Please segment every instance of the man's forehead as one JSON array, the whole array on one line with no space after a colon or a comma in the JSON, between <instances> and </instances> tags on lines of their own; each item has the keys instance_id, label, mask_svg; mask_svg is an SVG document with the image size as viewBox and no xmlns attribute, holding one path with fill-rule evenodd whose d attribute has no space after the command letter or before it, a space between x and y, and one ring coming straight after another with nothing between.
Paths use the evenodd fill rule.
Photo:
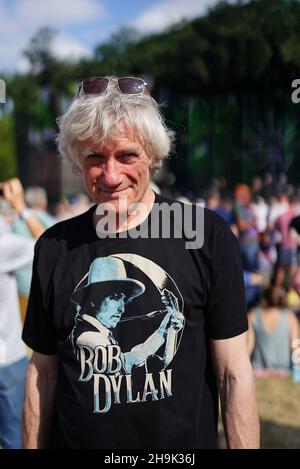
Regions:
<instances>
[{"instance_id":1,"label":"man's forehead","mask_svg":"<svg viewBox=\"0 0 300 469\"><path fill-rule=\"evenodd\" d=\"M114 150L138 149L142 149L143 147L142 141L135 135L133 133L129 134L129 133L126 134L122 132L111 137L97 142L96 139L88 139L80 143L80 149L85 150L103 151L105 150L109 151Z\"/></svg>"}]
</instances>

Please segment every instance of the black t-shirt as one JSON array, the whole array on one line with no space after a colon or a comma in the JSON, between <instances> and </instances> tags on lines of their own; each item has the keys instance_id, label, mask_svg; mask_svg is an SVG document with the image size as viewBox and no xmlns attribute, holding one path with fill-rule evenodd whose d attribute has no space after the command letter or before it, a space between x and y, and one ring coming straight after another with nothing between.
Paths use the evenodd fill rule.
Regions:
<instances>
[{"instance_id":1,"label":"black t-shirt","mask_svg":"<svg viewBox=\"0 0 300 469\"><path fill-rule=\"evenodd\" d=\"M204 243L200 249L186 249L186 235L165 237L136 238L118 236L99 239L93 224L94 205L85 214L57 224L46 231L36 243L33 274L29 303L22 338L28 346L41 354L59 354L60 362L57 394L51 439L51 447L70 448L147 448L183 448L188 449L216 447L218 408L217 389L210 356L209 340L230 338L247 331L247 322L241 261L237 240L224 220L212 211L204 209ZM156 203L169 205L175 202L156 194ZM142 225L150 227L153 221L149 215Z\"/></svg>"}]
</instances>

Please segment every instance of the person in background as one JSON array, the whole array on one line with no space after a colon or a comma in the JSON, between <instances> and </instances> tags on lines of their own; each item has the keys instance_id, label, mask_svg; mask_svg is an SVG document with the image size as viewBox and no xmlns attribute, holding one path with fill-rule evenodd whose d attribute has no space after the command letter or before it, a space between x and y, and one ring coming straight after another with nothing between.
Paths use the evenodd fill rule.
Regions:
<instances>
[{"instance_id":1,"label":"person in background","mask_svg":"<svg viewBox=\"0 0 300 469\"><path fill-rule=\"evenodd\" d=\"M205 195L205 207L216 212L219 208L221 203L219 191L216 189L209 189Z\"/></svg>"},{"instance_id":2,"label":"person in background","mask_svg":"<svg viewBox=\"0 0 300 469\"><path fill-rule=\"evenodd\" d=\"M239 235L238 237L243 261L244 270L251 272L256 272L259 266L258 259L259 247L257 231L255 227L255 219L251 204L251 189L245 184L238 184L235 189L235 200L234 213Z\"/></svg>"},{"instance_id":3,"label":"person in background","mask_svg":"<svg viewBox=\"0 0 300 469\"><path fill-rule=\"evenodd\" d=\"M45 230L54 224L57 221L47 213L47 208L48 204L46 191L41 187L35 186L37 187L29 187L25 190L24 199L24 208L22 213L16 213L12 225L12 232L19 235L32 239L39 237ZM16 276L21 310L21 314L23 321L26 313L32 273L32 262L16 271ZM26 218L31 212L40 223L43 228L42 230L37 232L37 236L34 236L27 225Z\"/></svg>"},{"instance_id":4,"label":"person in background","mask_svg":"<svg viewBox=\"0 0 300 469\"><path fill-rule=\"evenodd\" d=\"M229 188L227 178L223 176L220 176L218 179L218 189L220 194L221 200L225 200L224 199L231 196L231 189Z\"/></svg>"},{"instance_id":5,"label":"person in background","mask_svg":"<svg viewBox=\"0 0 300 469\"><path fill-rule=\"evenodd\" d=\"M48 201L47 194L44 188L37 186L29 186L25 191L25 202L28 208L34 212L38 220L46 227L52 226L55 221L52 216L49 215L47 211L48 207Z\"/></svg>"},{"instance_id":6,"label":"person in background","mask_svg":"<svg viewBox=\"0 0 300 469\"><path fill-rule=\"evenodd\" d=\"M298 267L297 269L291 277L289 285L286 296L286 303L288 308L292 310L298 319L299 321L300 319L300 268Z\"/></svg>"},{"instance_id":7,"label":"person in background","mask_svg":"<svg viewBox=\"0 0 300 469\"><path fill-rule=\"evenodd\" d=\"M281 215L277 219L274 227L280 233L281 239L279 250L278 263L275 275L275 285L280 288L284 283L288 284L290 276L294 273L297 263L297 243L290 235L289 227L292 220L297 213L299 201L296 196L293 195L288 197L288 209Z\"/></svg>"},{"instance_id":8,"label":"person in background","mask_svg":"<svg viewBox=\"0 0 300 469\"><path fill-rule=\"evenodd\" d=\"M262 177L256 176L252 179L251 184L251 190L254 198L256 196L261 196L263 187L263 182L261 178Z\"/></svg>"},{"instance_id":9,"label":"person in background","mask_svg":"<svg viewBox=\"0 0 300 469\"><path fill-rule=\"evenodd\" d=\"M77 193L71 200L71 216L73 217L81 214L88 210L91 206L92 205L91 200L87 194L81 193Z\"/></svg>"},{"instance_id":10,"label":"person in background","mask_svg":"<svg viewBox=\"0 0 300 469\"><path fill-rule=\"evenodd\" d=\"M251 205L251 209L253 213L255 221L255 226L258 233L260 235L266 231L267 227L268 206L263 198L257 195L256 195L254 196L253 197L253 201Z\"/></svg>"},{"instance_id":11,"label":"person in background","mask_svg":"<svg viewBox=\"0 0 300 469\"><path fill-rule=\"evenodd\" d=\"M298 215L293 218L289 226L289 234L292 240L296 243L297 247L297 266L291 277L289 288L287 294L287 299L291 309L294 311L300 321L300 215Z\"/></svg>"},{"instance_id":12,"label":"person in background","mask_svg":"<svg viewBox=\"0 0 300 469\"><path fill-rule=\"evenodd\" d=\"M259 263L259 272L263 275L264 279L264 285L269 285L272 279L273 275L274 266L276 262L277 256L274 240L272 234L268 228L262 233L260 235L260 240Z\"/></svg>"},{"instance_id":13,"label":"person in background","mask_svg":"<svg viewBox=\"0 0 300 469\"><path fill-rule=\"evenodd\" d=\"M56 221L57 222L61 221L66 220L74 216L73 213L72 207L67 197L65 196L61 196L58 201L54 204L52 208L52 212Z\"/></svg>"},{"instance_id":14,"label":"person in background","mask_svg":"<svg viewBox=\"0 0 300 469\"><path fill-rule=\"evenodd\" d=\"M25 222L31 236L36 239L40 237L43 233L45 229L43 225L39 220L37 216L33 211L29 210L26 204L25 200L24 191L21 181L17 178L13 178L0 183L0 196L3 201L10 206L15 216L16 215ZM11 222L13 223L13 217L10 217Z\"/></svg>"},{"instance_id":15,"label":"person in background","mask_svg":"<svg viewBox=\"0 0 300 469\"><path fill-rule=\"evenodd\" d=\"M268 222L268 226L269 230L273 231L275 223L278 217L287 211L289 206L288 200L288 196L284 193L282 193L275 195L276 194L271 195L267 200L267 203L269 207L267 220ZM278 242L276 238L275 240L277 242ZM279 241L280 243L280 238Z\"/></svg>"},{"instance_id":16,"label":"person in background","mask_svg":"<svg viewBox=\"0 0 300 469\"><path fill-rule=\"evenodd\" d=\"M1 195L0 200L1 213L0 218L0 346L0 446L7 449L16 449L21 448L21 419L26 369L28 362L26 346L21 339L22 327L15 274L18 269L32 262L34 251L34 240L11 233L10 228L10 222L15 212L22 214L25 208L23 189L19 179L13 179L0 184ZM39 221L30 213L26 219L27 227L35 238L44 231Z\"/></svg>"},{"instance_id":17,"label":"person in background","mask_svg":"<svg viewBox=\"0 0 300 469\"><path fill-rule=\"evenodd\" d=\"M279 192L272 195L267 199L268 208L267 224L268 228L267 229L269 234L272 253L273 259L273 269L276 264L279 256L279 252L281 240L281 236L279 232L275 227L275 223L279 216L286 212L289 206L288 198L285 192Z\"/></svg>"},{"instance_id":18,"label":"person in background","mask_svg":"<svg viewBox=\"0 0 300 469\"><path fill-rule=\"evenodd\" d=\"M292 364L291 359L292 347L295 339L299 338L299 329L298 322L293 312L285 308L285 294L284 290L275 286L271 286L263 292L262 304L249 312L248 316L249 326L248 337L249 353L251 357L252 365L257 376L263 376L278 375L290 373Z\"/></svg>"},{"instance_id":19,"label":"person in background","mask_svg":"<svg viewBox=\"0 0 300 469\"><path fill-rule=\"evenodd\" d=\"M258 303L261 297L262 287L264 280L263 276L259 273L254 273L243 270L243 276L245 288L246 302L247 310L249 310Z\"/></svg>"},{"instance_id":20,"label":"person in background","mask_svg":"<svg viewBox=\"0 0 300 469\"><path fill-rule=\"evenodd\" d=\"M263 187L260 195L262 195L265 199L269 198L272 194L274 194L275 185L274 183L273 176L270 172L266 172L264 175L263 180Z\"/></svg>"},{"instance_id":21,"label":"person in background","mask_svg":"<svg viewBox=\"0 0 300 469\"><path fill-rule=\"evenodd\" d=\"M296 243L297 247L297 261L298 267L300 264L299 254L300 250L300 216L299 214L293 218L290 223L289 228L289 235L292 240Z\"/></svg>"},{"instance_id":22,"label":"person in background","mask_svg":"<svg viewBox=\"0 0 300 469\"><path fill-rule=\"evenodd\" d=\"M220 207L219 208L216 212L217 213L224 218L227 222L232 228L234 224L235 226L235 220L233 210L233 200L231 196L227 195L222 198L221 199Z\"/></svg>"},{"instance_id":23,"label":"person in background","mask_svg":"<svg viewBox=\"0 0 300 469\"><path fill-rule=\"evenodd\" d=\"M288 189L288 182L287 175L284 173L282 172L278 174L277 182L276 186L278 191L282 193L282 192L286 192Z\"/></svg>"},{"instance_id":24,"label":"person in background","mask_svg":"<svg viewBox=\"0 0 300 469\"><path fill-rule=\"evenodd\" d=\"M217 190L212 190L207 193L206 198L206 207L211 210L212 210L226 220L230 226L234 224L233 206L233 202L230 196L226 195L222 198L220 198L220 192Z\"/></svg>"}]
</instances>

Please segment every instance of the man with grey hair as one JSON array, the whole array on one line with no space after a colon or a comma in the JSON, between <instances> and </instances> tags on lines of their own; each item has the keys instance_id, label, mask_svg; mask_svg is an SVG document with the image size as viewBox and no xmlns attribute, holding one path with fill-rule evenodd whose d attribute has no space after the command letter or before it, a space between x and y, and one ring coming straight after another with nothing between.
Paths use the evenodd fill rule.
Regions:
<instances>
[{"instance_id":1,"label":"man with grey hair","mask_svg":"<svg viewBox=\"0 0 300 469\"><path fill-rule=\"evenodd\" d=\"M184 448L188 449L215 448L217 444L218 398L220 394L227 443L230 448L257 448L259 444L259 426L252 370L247 350L247 324L241 262L237 241L224 220L209 210L204 210L204 224L196 228L204 233L203 246L187 250L185 234L170 230L167 237L161 228L160 216L174 227L180 225L177 214L167 209L175 202L153 192L150 185L150 175L170 152L173 139L144 80L133 77L93 77L82 80L77 96L64 116L59 119L58 143L61 154L68 159L82 176L87 191L95 204L84 214L58 224L46 231L36 244L32 285L23 338L33 353L28 369L24 413L24 448ZM125 367L126 373L120 373L121 350L134 351L137 343L141 366ZM158 236L142 236L145 228L151 229L154 223L160 228ZM77 322L82 319L85 325L74 338ZM163 368L155 356L164 356ZM80 347L79 353L72 352L74 343ZM195 222L196 212L195 205L190 222ZM135 299L126 303L126 316L124 298ZM183 211L186 204L176 202ZM112 326L114 330L113 338L108 331ZM154 207L165 208L158 213Z\"/></svg>"}]
</instances>

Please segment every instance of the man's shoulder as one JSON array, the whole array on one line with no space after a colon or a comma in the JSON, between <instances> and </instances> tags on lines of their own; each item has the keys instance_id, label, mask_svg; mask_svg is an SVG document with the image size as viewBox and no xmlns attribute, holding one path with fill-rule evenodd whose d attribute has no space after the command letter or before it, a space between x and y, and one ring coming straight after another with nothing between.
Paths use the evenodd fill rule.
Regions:
<instances>
[{"instance_id":1,"label":"man's shoulder","mask_svg":"<svg viewBox=\"0 0 300 469\"><path fill-rule=\"evenodd\" d=\"M96 205L94 205L83 213L74 217L56 223L52 226L45 230L37 242L41 243L44 241L50 240L54 240L58 241L63 240L69 240L73 239L86 229L88 229L88 224L91 223L92 228L92 214Z\"/></svg>"},{"instance_id":2,"label":"man's shoulder","mask_svg":"<svg viewBox=\"0 0 300 469\"><path fill-rule=\"evenodd\" d=\"M205 207L204 208L204 204L199 204L183 202L183 201L160 195L156 195L156 200L159 205L164 204L171 206L178 204L183 210L185 209L189 210L190 209L193 213L197 213L197 211L201 212L202 211L204 219L207 223L215 225L216 227L221 226L228 226L228 224L224 218L214 211Z\"/></svg>"},{"instance_id":3,"label":"man's shoulder","mask_svg":"<svg viewBox=\"0 0 300 469\"><path fill-rule=\"evenodd\" d=\"M230 230L230 228L229 224L222 215L218 213L213 210L206 208L204 208L204 216L205 220L209 225L211 228L217 230L221 229Z\"/></svg>"},{"instance_id":4,"label":"man's shoulder","mask_svg":"<svg viewBox=\"0 0 300 469\"><path fill-rule=\"evenodd\" d=\"M188 203L166 197L159 195L156 200L159 204L160 210L164 204L168 205L168 211L174 209L175 217L181 224L184 228L184 230L188 231L188 226L190 223L190 230L196 231L203 230L204 240L203 238L204 246L208 247L216 242L216 237L220 236L231 237L232 233L228 222L220 215L214 211L203 206L203 204ZM176 210L176 204L178 204L179 210Z\"/></svg>"},{"instance_id":5,"label":"man's shoulder","mask_svg":"<svg viewBox=\"0 0 300 469\"><path fill-rule=\"evenodd\" d=\"M190 208L195 211L198 210L203 210L204 216L209 222L213 222L218 223L222 225L223 223L227 224L225 220L217 213L210 209L205 207L204 204L183 202L182 200L175 199L168 197L162 196L164 195L158 194L160 195L156 195L156 197L155 202L156 202L160 205L164 203L168 205L178 204L182 207L184 208L186 207Z\"/></svg>"}]
</instances>

